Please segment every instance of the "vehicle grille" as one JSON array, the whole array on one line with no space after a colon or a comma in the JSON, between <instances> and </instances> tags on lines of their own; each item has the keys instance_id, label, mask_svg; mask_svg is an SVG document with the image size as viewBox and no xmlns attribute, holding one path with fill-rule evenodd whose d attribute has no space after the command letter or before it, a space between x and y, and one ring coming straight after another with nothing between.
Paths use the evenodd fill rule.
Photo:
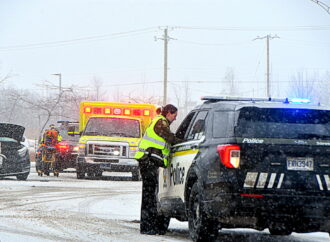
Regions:
<instances>
[{"instance_id":1,"label":"vehicle grille","mask_svg":"<svg viewBox=\"0 0 330 242\"><path fill-rule=\"evenodd\" d=\"M88 144L87 155L100 156L105 156L115 158L124 158L128 156L127 152L128 150L128 144L126 143L115 143L106 142L102 143L90 143Z\"/></svg>"}]
</instances>

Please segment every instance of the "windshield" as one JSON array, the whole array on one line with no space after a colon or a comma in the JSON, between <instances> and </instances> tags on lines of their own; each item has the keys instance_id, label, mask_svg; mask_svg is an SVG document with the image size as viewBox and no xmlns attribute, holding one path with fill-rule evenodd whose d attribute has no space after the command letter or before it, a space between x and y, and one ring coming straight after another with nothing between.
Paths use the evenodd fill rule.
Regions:
<instances>
[{"instance_id":1,"label":"windshield","mask_svg":"<svg viewBox=\"0 0 330 242\"><path fill-rule=\"evenodd\" d=\"M296 109L277 109L269 108L264 109L253 107L241 108L238 119L237 126L235 130L235 135L239 137L264 138L275 138L298 139L330 139L330 111L320 110Z\"/></svg>"},{"instance_id":2,"label":"windshield","mask_svg":"<svg viewBox=\"0 0 330 242\"><path fill-rule=\"evenodd\" d=\"M78 126L76 127L73 126L71 129L70 126L68 127L62 127L58 128L59 134L62 138L62 140L73 141L74 141L78 142L80 137L77 135L69 135L68 132L76 132L74 131L78 130Z\"/></svg>"},{"instance_id":3,"label":"windshield","mask_svg":"<svg viewBox=\"0 0 330 242\"><path fill-rule=\"evenodd\" d=\"M99 118L91 118L88 122L85 129L84 134L84 135L99 136L107 136L114 137L112 136L121 137L125 137L140 138L140 122L137 120L132 119L112 118L105 117L103 118L97 117Z\"/></svg>"}]
</instances>

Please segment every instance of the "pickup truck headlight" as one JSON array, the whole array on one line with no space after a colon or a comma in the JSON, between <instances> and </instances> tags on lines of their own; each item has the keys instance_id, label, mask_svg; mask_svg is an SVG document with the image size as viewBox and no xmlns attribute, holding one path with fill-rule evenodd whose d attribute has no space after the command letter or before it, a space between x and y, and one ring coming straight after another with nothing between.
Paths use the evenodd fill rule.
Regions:
<instances>
[{"instance_id":1,"label":"pickup truck headlight","mask_svg":"<svg viewBox=\"0 0 330 242\"><path fill-rule=\"evenodd\" d=\"M80 155L85 155L85 153L86 145L84 144L79 144L78 147L79 148L78 153Z\"/></svg>"},{"instance_id":2,"label":"pickup truck headlight","mask_svg":"<svg viewBox=\"0 0 330 242\"><path fill-rule=\"evenodd\" d=\"M137 153L138 147L130 147L129 156L129 158L134 158L136 151Z\"/></svg>"}]
</instances>

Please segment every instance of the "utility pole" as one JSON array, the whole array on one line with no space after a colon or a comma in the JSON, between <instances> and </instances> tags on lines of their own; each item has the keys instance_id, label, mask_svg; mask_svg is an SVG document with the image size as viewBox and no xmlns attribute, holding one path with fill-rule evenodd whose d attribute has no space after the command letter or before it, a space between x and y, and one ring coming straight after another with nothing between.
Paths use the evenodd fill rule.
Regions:
<instances>
[{"instance_id":1,"label":"utility pole","mask_svg":"<svg viewBox=\"0 0 330 242\"><path fill-rule=\"evenodd\" d=\"M167 64L168 46L168 30L166 27L164 30L164 75L163 92L163 105L166 105L167 103L167 74L168 68Z\"/></svg>"},{"instance_id":2,"label":"utility pole","mask_svg":"<svg viewBox=\"0 0 330 242\"><path fill-rule=\"evenodd\" d=\"M167 81L168 74L167 76L168 68L168 41L174 38L172 38L168 36L168 29L166 26L164 29L164 34L162 38L159 38L155 37L155 41L157 41L157 39L159 39L164 41L164 72L163 89L163 105L166 105L167 103L167 89L168 79Z\"/></svg>"},{"instance_id":3,"label":"utility pole","mask_svg":"<svg viewBox=\"0 0 330 242\"><path fill-rule=\"evenodd\" d=\"M61 73L57 73L55 74L51 74L59 77L59 99L61 98L62 88L62 84L61 86L62 82L62 77ZM59 106L59 120L63 119L62 118L62 109L60 104Z\"/></svg>"},{"instance_id":4,"label":"utility pole","mask_svg":"<svg viewBox=\"0 0 330 242\"><path fill-rule=\"evenodd\" d=\"M280 38L277 35L273 36L272 36L268 34L268 35L261 37L258 36L258 37L253 40L257 40L266 39L267 51L266 60L267 64L266 71L266 78L267 84L266 91L266 95L269 99L271 97L270 92L270 72L269 68L270 64L269 51L269 40L271 40L275 38Z\"/></svg>"}]
</instances>

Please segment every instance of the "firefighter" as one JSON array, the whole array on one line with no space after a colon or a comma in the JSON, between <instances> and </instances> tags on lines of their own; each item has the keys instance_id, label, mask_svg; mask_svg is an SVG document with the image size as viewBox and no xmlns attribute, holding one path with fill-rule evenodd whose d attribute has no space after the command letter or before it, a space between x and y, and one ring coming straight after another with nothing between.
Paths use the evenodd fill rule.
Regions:
<instances>
[{"instance_id":1,"label":"firefighter","mask_svg":"<svg viewBox=\"0 0 330 242\"><path fill-rule=\"evenodd\" d=\"M170 145L180 142L170 130L170 124L177 118L177 108L173 105L169 104L159 110L160 114L153 119L139 144L138 150L135 157L139 162L139 166L142 179L142 199L141 208L140 231L141 234L165 234L167 229L169 220L163 216L157 214L157 205L156 194L158 186L158 167L168 167L168 157L170 150Z\"/></svg>"},{"instance_id":2,"label":"firefighter","mask_svg":"<svg viewBox=\"0 0 330 242\"><path fill-rule=\"evenodd\" d=\"M48 137L47 133L49 130L54 131L56 131L56 135L51 135L49 138L55 137L58 140L50 141L52 143L56 143L61 141L62 140L62 136L60 135L58 130L56 129L54 124L50 124L49 127L49 129L44 131L44 133L41 139L41 142L40 143L44 144L45 142L45 135L47 139L47 135Z\"/></svg>"},{"instance_id":3,"label":"firefighter","mask_svg":"<svg viewBox=\"0 0 330 242\"><path fill-rule=\"evenodd\" d=\"M62 136L60 136L58 130L56 129L54 124L50 124L49 129L45 130L41 138L40 143L37 154L37 158L36 168L39 176L40 175L44 174L49 175L49 170L53 170L54 174L54 175L58 176L59 172L58 166L59 166L56 161L56 145L62 140Z\"/></svg>"}]
</instances>

